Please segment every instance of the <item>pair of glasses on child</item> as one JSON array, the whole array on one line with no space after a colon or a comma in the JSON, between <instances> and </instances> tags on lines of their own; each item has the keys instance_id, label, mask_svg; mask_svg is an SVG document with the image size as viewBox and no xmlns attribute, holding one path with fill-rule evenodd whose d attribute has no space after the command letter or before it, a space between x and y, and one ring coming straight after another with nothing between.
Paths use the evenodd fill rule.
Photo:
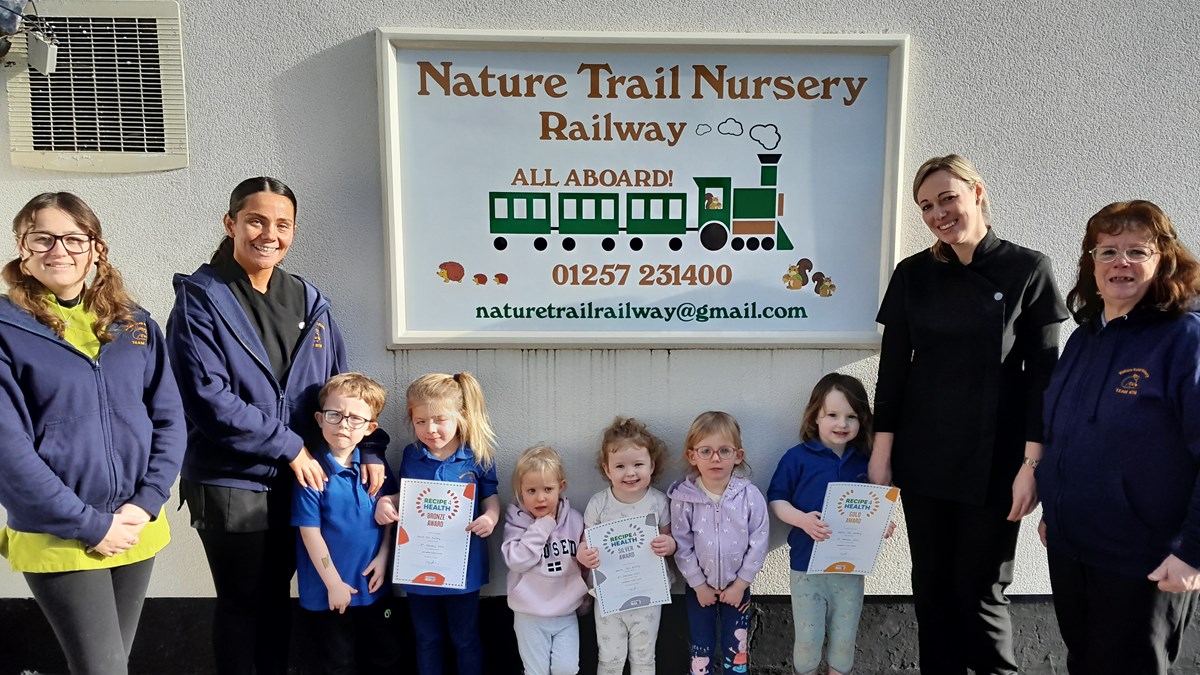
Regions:
<instances>
[{"instance_id":1,"label":"pair of glasses on child","mask_svg":"<svg viewBox=\"0 0 1200 675\"><path fill-rule=\"evenodd\" d=\"M338 411L334 410L319 410L324 422L330 425L340 425L344 419L352 430L361 428L371 420L355 415L344 415Z\"/></svg>"},{"instance_id":2,"label":"pair of glasses on child","mask_svg":"<svg viewBox=\"0 0 1200 675\"><path fill-rule=\"evenodd\" d=\"M704 447L698 447L693 449L694 453L703 459L708 460L715 454L722 460L730 459L735 453L737 449L730 447L722 447L718 448Z\"/></svg>"}]
</instances>

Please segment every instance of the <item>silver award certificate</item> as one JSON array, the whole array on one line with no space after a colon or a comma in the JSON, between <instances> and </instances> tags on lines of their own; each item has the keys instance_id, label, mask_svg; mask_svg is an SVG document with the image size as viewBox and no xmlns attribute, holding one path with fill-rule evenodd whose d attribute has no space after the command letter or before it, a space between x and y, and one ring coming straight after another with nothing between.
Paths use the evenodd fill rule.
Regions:
<instances>
[{"instance_id":1,"label":"silver award certificate","mask_svg":"<svg viewBox=\"0 0 1200 675\"><path fill-rule=\"evenodd\" d=\"M655 554L650 547L651 541L660 534L657 514L650 514L606 522L585 530L587 545L600 550L600 566L592 571L598 614L604 616L632 609L671 603L670 588L665 559Z\"/></svg>"}]
</instances>

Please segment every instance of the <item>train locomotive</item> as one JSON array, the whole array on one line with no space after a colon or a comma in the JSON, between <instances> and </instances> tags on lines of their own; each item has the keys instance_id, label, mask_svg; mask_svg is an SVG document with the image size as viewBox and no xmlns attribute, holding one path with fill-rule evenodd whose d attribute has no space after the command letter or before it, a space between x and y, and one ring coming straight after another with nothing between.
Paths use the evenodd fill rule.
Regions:
<instances>
[{"instance_id":1,"label":"train locomotive","mask_svg":"<svg viewBox=\"0 0 1200 675\"><path fill-rule=\"evenodd\" d=\"M630 250L641 251L647 237L665 237L672 252L682 250L687 233L698 233L699 243L708 251L718 251L728 245L734 250L792 250L793 246L778 218L783 215L784 195L776 189L780 154L758 154L760 165L760 184L756 187L733 187L731 177L696 177L695 226L687 225L688 194L684 192L567 192L489 191L489 223L495 249L506 250L510 237L534 236L533 247L542 252L549 247L549 237L557 233L563 249L569 251L576 249L576 237L600 237L604 251L615 250L620 235L625 235Z\"/></svg>"}]
</instances>

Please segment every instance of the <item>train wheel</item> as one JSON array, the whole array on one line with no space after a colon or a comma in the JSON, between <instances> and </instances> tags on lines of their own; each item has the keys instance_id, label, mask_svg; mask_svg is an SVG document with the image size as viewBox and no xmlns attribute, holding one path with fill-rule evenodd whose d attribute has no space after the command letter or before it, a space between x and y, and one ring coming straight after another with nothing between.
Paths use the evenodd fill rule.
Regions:
<instances>
[{"instance_id":1,"label":"train wheel","mask_svg":"<svg viewBox=\"0 0 1200 675\"><path fill-rule=\"evenodd\" d=\"M773 238L769 237L762 238L762 246L763 250L769 251L774 249L775 243Z\"/></svg>"},{"instance_id":2,"label":"train wheel","mask_svg":"<svg viewBox=\"0 0 1200 675\"><path fill-rule=\"evenodd\" d=\"M674 251L678 251L682 249L683 245L683 240L677 237L672 237L669 242L669 246L670 250Z\"/></svg>"},{"instance_id":3,"label":"train wheel","mask_svg":"<svg viewBox=\"0 0 1200 675\"><path fill-rule=\"evenodd\" d=\"M736 251L740 251L745 247L745 243L741 237L737 237L733 239L731 246Z\"/></svg>"},{"instance_id":4,"label":"train wheel","mask_svg":"<svg viewBox=\"0 0 1200 675\"><path fill-rule=\"evenodd\" d=\"M759 240L754 238L747 239L746 246L749 251L754 251L758 249L760 244Z\"/></svg>"},{"instance_id":5,"label":"train wheel","mask_svg":"<svg viewBox=\"0 0 1200 675\"><path fill-rule=\"evenodd\" d=\"M629 242L631 250L636 251L640 251L643 247L643 243L641 239L637 237L633 237Z\"/></svg>"},{"instance_id":6,"label":"train wheel","mask_svg":"<svg viewBox=\"0 0 1200 675\"><path fill-rule=\"evenodd\" d=\"M576 244L573 238L567 237L562 242L562 246L565 251L574 251Z\"/></svg>"},{"instance_id":7,"label":"train wheel","mask_svg":"<svg viewBox=\"0 0 1200 675\"><path fill-rule=\"evenodd\" d=\"M539 237L534 240L534 248L539 251L545 251L548 246L547 240L543 237Z\"/></svg>"},{"instance_id":8,"label":"train wheel","mask_svg":"<svg viewBox=\"0 0 1200 675\"><path fill-rule=\"evenodd\" d=\"M497 237L494 241L494 246L496 250L501 251L506 250L508 243L505 237Z\"/></svg>"},{"instance_id":9,"label":"train wheel","mask_svg":"<svg viewBox=\"0 0 1200 675\"><path fill-rule=\"evenodd\" d=\"M726 244L728 240L728 231L725 226L717 222L710 222L702 227L700 234L700 240L703 247L710 251L716 251L722 249Z\"/></svg>"},{"instance_id":10,"label":"train wheel","mask_svg":"<svg viewBox=\"0 0 1200 675\"><path fill-rule=\"evenodd\" d=\"M613 251L615 248L615 242L611 237L607 237L602 240L602 248L606 251Z\"/></svg>"}]
</instances>

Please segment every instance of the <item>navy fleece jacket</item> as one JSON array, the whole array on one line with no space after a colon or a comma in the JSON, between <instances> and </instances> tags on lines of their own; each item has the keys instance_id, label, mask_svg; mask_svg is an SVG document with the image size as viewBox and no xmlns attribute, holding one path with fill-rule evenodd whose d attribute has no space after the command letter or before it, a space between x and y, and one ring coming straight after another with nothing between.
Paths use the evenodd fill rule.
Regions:
<instances>
[{"instance_id":1,"label":"navy fleece jacket","mask_svg":"<svg viewBox=\"0 0 1200 675\"><path fill-rule=\"evenodd\" d=\"M1200 313L1173 318L1149 307L1140 307L1103 327L1095 319L1081 326L1070 336L1045 395L1045 454L1036 474L1049 546L1057 552L1095 567L1143 579L1172 553L1193 567L1200 567L1200 354Z\"/></svg>"},{"instance_id":2,"label":"navy fleece jacket","mask_svg":"<svg viewBox=\"0 0 1200 675\"><path fill-rule=\"evenodd\" d=\"M112 522L112 513L125 503L134 503L155 518L168 498L184 453L185 431L179 392L168 366L161 331L144 310L136 310L132 327L112 326L114 341L102 346L96 360L87 357L4 296L0 300L0 502L8 511L8 525L17 531L48 534L93 546L102 541Z\"/></svg>"},{"instance_id":3,"label":"navy fleece jacket","mask_svg":"<svg viewBox=\"0 0 1200 675\"><path fill-rule=\"evenodd\" d=\"M167 327L168 347L184 403L188 433L187 451L181 477L206 484L264 492L279 474L290 471L288 465L305 445L313 449L320 445L320 432L313 416L318 407L318 392L330 376L347 370L344 341L331 316L328 302L314 286L305 281L307 311L303 331L282 384L274 376L264 346L242 307L214 268L204 263L191 275L175 275L176 300ZM364 441L364 463L382 463L382 448Z\"/></svg>"}]
</instances>

